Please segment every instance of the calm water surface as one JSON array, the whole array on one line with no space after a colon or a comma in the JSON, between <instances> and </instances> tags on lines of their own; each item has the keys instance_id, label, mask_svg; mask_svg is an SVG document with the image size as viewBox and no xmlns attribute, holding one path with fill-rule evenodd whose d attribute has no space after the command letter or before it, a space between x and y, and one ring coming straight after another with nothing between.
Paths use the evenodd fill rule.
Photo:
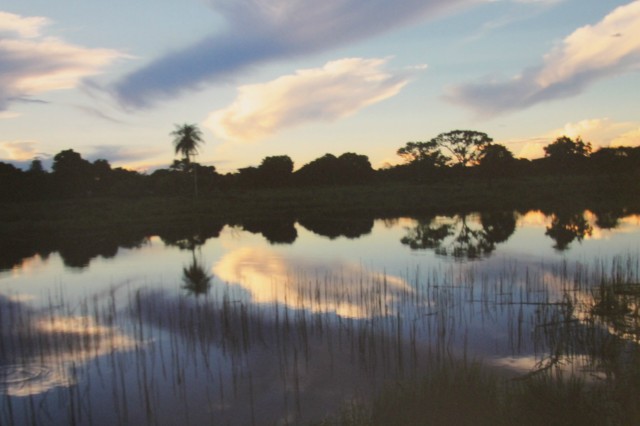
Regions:
<instances>
[{"instance_id":1,"label":"calm water surface","mask_svg":"<svg viewBox=\"0 0 640 426\"><path fill-rule=\"evenodd\" d=\"M590 304L593 286L619 268L625 279L637 281L640 246L640 216L582 213L546 215L533 210L525 214L509 212L379 220L367 219L340 219L225 226L213 235L150 236L102 249L99 244L38 251L0 272L0 396L0 424L287 424L322 418L334 412L344 400L367 398L389 380L415 376L434 357L472 356L523 375L561 356L572 369L583 369L593 363L586 349L577 345L558 351L556 336L546 327L560 319L581 328L585 317L580 307ZM617 333L605 324L601 333Z\"/></svg>"}]
</instances>

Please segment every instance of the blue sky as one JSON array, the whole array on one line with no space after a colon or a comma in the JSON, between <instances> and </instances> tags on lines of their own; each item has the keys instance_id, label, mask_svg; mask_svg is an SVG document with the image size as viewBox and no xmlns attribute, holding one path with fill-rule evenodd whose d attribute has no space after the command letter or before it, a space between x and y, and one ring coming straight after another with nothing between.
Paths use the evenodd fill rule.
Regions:
<instances>
[{"instance_id":1,"label":"blue sky","mask_svg":"<svg viewBox=\"0 0 640 426\"><path fill-rule=\"evenodd\" d=\"M35 156L47 161L60 150L72 148L88 159L106 158L112 165L145 170L168 166L174 158L170 134L175 124L194 123L201 127L206 142L197 160L225 172L260 163L265 156L288 154L298 167L326 153L354 152L368 155L374 167L401 161L394 152L408 141L425 141L453 129L481 130L521 157L541 157L542 147L564 134L592 142L595 146L640 145L640 1L588 0L382 0L154 0L91 2L5 0L0 8L0 161L27 165Z\"/></svg>"}]
</instances>

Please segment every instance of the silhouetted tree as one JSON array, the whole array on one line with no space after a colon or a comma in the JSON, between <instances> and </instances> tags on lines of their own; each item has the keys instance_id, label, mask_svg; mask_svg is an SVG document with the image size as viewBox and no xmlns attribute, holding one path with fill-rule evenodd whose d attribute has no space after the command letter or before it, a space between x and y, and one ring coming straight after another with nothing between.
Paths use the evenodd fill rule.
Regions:
<instances>
[{"instance_id":1,"label":"silhouetted tree","mask_svg":"<svg viewBox=\"0 0 640 426\"><path fill-rule=\"evenodd\" d=\"M43 165L41 160L36 158L37 159L32 160L32 161L28 170L29 173L34 174L44 174L45 172Z\"/></svg>"},{"instance_id":2,"label":"silhouetted tree","mask_svg":"<svg viewBox=\"0 0 640 426\"><path fill-rule=\"evenodd\" d=\"M111 183L112 171L111 166L107 160L103 159L98 159L93 162L90 169L92 182L92 190L98 193L104 193L110 187Z\"/></svg>"},{"instance_id":3,"label":"silhouetted tree","mask_svg":"<svg viewBox=\"0 0 640 426\"><path fill-rule=\"evenodd\" d=\"M397 154L401 157L408 163L413 163L417 162L434 167L444 167L450 159L441 152L440 147L435 139L430 140L432 141L424 142L407 142L404 147L397 150Z\"/></svg>"},{"instance_id":4,"label":"silhouetted tree","mask_svg":"<svg viewBox=\"0 0 640 426\"><path fill-rule=\"evenodd\" d=\"M54 174L59 177L72 177L70 178L85 177L88 175L91 168L91 163L88 161L83 159L80 154L71 149L64 150L54 156L52 168Z\"/></svg>"},{"instance_id":5,"label":"silhouetted tree","mask_svg":"<svg viewBox=\"0 0 640 426\"><path fill-rule=\"evenodd\" d=\"M607 174L611 178L622 175L632 175L640 170L640 147L616 147L614 148L602 148L590 155L590 162L594 171Z\"/></svg>"},{"instance_id":6,"label":"silhouetted tree","mask_svg":"<svg viewBox=\"0 0 640 426\"><path fill-rule=\"evenodd\" d=\"M575 141L566 136L558 137L554 142L544 147L545 157L561 161L578 159L579 158L586 158L591 154L592 148L590 143L584 143L579 136Z\"/></svg>"},{"instance_id":7,"label":"silhouetted tree","mask_svg":"<svg viewBox=\"0 0 640 426\"><path fill-rule=\"evenodd\" d=\"M362 183L368 181L374 173L370 162L367 156L349 152L347 152L338 157L340 168L340 177L343 183Z\"/></svg>"},{"instance_id":8,"label":"silhouetted tree","mask_svg":"<svg viewBox=\"0 0 640 426\"><path fill-rule=\"evenodd\" d=\"M19 185L21 188L21 198L26 199L36 199L43 198L47 193L49 189L49 178L48 174L44 169L41 160L36 158L31 163L27 171L20 180Z\"/></svg>"},{"instance_id":9,"label":"silhouetted tree","mask_svg":"<svg viewBox=\"0 0 640 426\"><path fill-rule=\"evenodd\" d=\"M169 170L187 173L190 169L191 165L189 161L186 159L179 159L181 160L174 159L172 163L169 167Z\"/></svg>"},{"instance_id":10,"label":"silhouetted tree","mask_svg":"<svg viewBox=\"0 0 640 426\"><path fill-rule=\"evenodd\" d=\"M331 154L327 154L306 164L299 170L295 174L297 181L303 184L314 184L318 185L329 184L343 184L360 183L368 181L373 175L373 170L367 156L350 153L346 153L338 157Z\"/></svg>"},{"instance_id":11,"label":"silhouetted tree","mask_svg":"<svg viewBox=\"0 0 640 426\"><path fill-rule=\"evenodd\" d=\"M432 140L442 149L446 150L453 156L454 164L464 167L476 164L483 149L494 141L485 133L468 130L455 130L446 133L442 133Z\"/></svg>"},{"instance_id":12,"label":"silhouetted tree","mask_svg":"<svg viewBox=\"0 0 640 426\"><path fill-rule=\"evenodd\" d=\"M176 126L175 130L170 133L174 138L173 142L176 154L181 153L188 166L192 163L192 159L198 152L200 145L204 143L200 129L194 124L185 124ZM193 167L194 181L194 192L196 199L198 195L198 189L197 170Z\"/></svg>"},{"instance_id":13,"label":"silhouetted tree","mask_svg":"<svg viewBox=\"0 0 640 426\"><path fill-rule=\"evenodd\" d=\"M149 176L141 174L133 170L129 170L119 167L117 167L109 172L109 193L113 195L125 196L129 197L134 196L148 195L151 191L149 184L150 181Z\"/></svg>"},{"instance_id":14,"label":"silhouetted tree","mask_svg":"<svg viewBox=\"0 0 640 426\"><path fill-rule=\"evenodd\" d=\"M11 164L0 162L0 183L0 200L16 200L22 197L21 190L22 171Z\"/></svg>"},{"instance_id":15,"label":"silhouetted tree","mask_svg":"<svg viewBox=\"0 0 640 426\"><path fill-rule=\"evenodd\" d=\"M90 195L92 187L92 166L90 162L82 158L80 154L70 149L62 151L54 156L52 168L56 187L56 192L63 195Z\"/></svg>"},{"instance_id":16,"label":"silhouetted tree","mask_svg":"<svg viewBox=\"0 0 640 426\"><path fill-rule=\"evenodd\" d=\"M512 175L516 162L514 156L508 148L500 144L490 144L484 146L481 150L478 157L478 164L480 172L491 179L497 177L504 177Z\"/></svg>"},{"instance_id":17,"label":"silhouetted tree","mask_svg":"<svg viewBox=\"0 0 640 426\"><path fill-rule=\"evenodd\" d=\"M285 155L278 156L265 157L257 169L257 176L262 184L268 186L278 186L286 184L291 178L294 166L294 164L290 157Z\"/></svg>"},{"instance_id":18,"label":"silhouetted tree","mask_svg":"<svg viewBox=\"0 0 640 426\"><path fill-rule=\"evenodd\" d=\"M206 166L201 165L197 163L192 164L197 170L200 192L210 192L219 185L221 178L220 174L216 170L215 166L212 165Z\"/></svg>"},{"instance_id":19,"label":"silhouetted tree","mask_svg":"<svg viewBox=\"0 0 640 426\"><path fill-rule=\"evenodd\" d=\"M394 174L409 175L412 179L421 181L435 177L439 172L445 168L450 159L442 153L439 144L434 140L426 142L407 142L404 147L398 149L397 154L403 158L407 164L403 167L397 167Z\"/></svg>"}]
</instances>

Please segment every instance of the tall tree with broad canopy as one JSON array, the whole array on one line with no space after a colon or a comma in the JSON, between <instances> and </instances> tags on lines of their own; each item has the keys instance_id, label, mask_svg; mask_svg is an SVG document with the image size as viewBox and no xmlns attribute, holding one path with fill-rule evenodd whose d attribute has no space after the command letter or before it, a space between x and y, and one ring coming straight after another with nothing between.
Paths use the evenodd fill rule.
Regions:
<instances>
[{"instance_id":1,"label":"tall tree with broad canopy","mask_svg":"<svg viewBox=\"0 0 640 426\"><path fill-rule=\"evenodd\" d=\"M404 147L397 150L397 154L401 157L408 163L421 163L428 164L435 167L444 167L450 159L441 152L440 147L436 141L432 139L431 141L425 142L407 142Z\"/></svg>"},{"instance_id":2,"label":"tall tree with broad canopy","mask_svg":"<svg viewBox=\"0 0 640 426\"><path fill-rule=\"evenodd\" d=\"M486 146L490 145L494 141L485 133L468 130L456 130L440 134L429 143L438 145L442 150L445 150L451 154L455 164L464 167L477 164L481 153Z\"/></svg>"},{"instance_id":3,"label":"tall tree with broad canopy","mask_svg":"<svg viewBox=\"0 0 640 426\"><path fill-rule=\"evenodd\" d=\"M204 142L201 131L196 124L184 124L182 125L176 125L175 131L172 131L170 135L174 137L173 142L176 154L181 153L187 165L190 166L192 161L192 157L195 157L198 153L199 148ZM195 197L198 198L197 168L193 168L189 167L193 170L194 176Z\"/></svg>"}]
</instances>

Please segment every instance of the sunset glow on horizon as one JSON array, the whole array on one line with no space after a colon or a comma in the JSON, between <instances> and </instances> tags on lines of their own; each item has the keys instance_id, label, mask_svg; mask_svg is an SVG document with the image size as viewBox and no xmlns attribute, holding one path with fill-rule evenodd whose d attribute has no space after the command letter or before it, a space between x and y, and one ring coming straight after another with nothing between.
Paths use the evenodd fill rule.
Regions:
<instances>
[{"instance_id":1,"label":"sunset glow on horizon","mask_svg":"<svg viewBox=\"0 0 640 426\"><path fill-rule=\"evenodd\" d=\"M595 147L640 146L640 101L632 88L640 87L640 0L631 1L409 0L394 3L339 0L326 7L307 0L192 1L173 5L144 0L133 5L123 0L103 4L68 5L8 0L0 9L0 160L25 168L36 157L49 167L55 153L71 148L88 160L107 159L112 166L145 171L168 167L175 158L169 134L176 123L195 123L203 130L204 146L196 160L223 173L258 164L266 156L289 155L297 168L327 153L353 152L368 156L374 168L402 162L395 151L409 141L426 141L448 130L469 129L484 132L522 158L540 158L544 147L563 134L589 142Z\"/></svg>"}]
</instances>

